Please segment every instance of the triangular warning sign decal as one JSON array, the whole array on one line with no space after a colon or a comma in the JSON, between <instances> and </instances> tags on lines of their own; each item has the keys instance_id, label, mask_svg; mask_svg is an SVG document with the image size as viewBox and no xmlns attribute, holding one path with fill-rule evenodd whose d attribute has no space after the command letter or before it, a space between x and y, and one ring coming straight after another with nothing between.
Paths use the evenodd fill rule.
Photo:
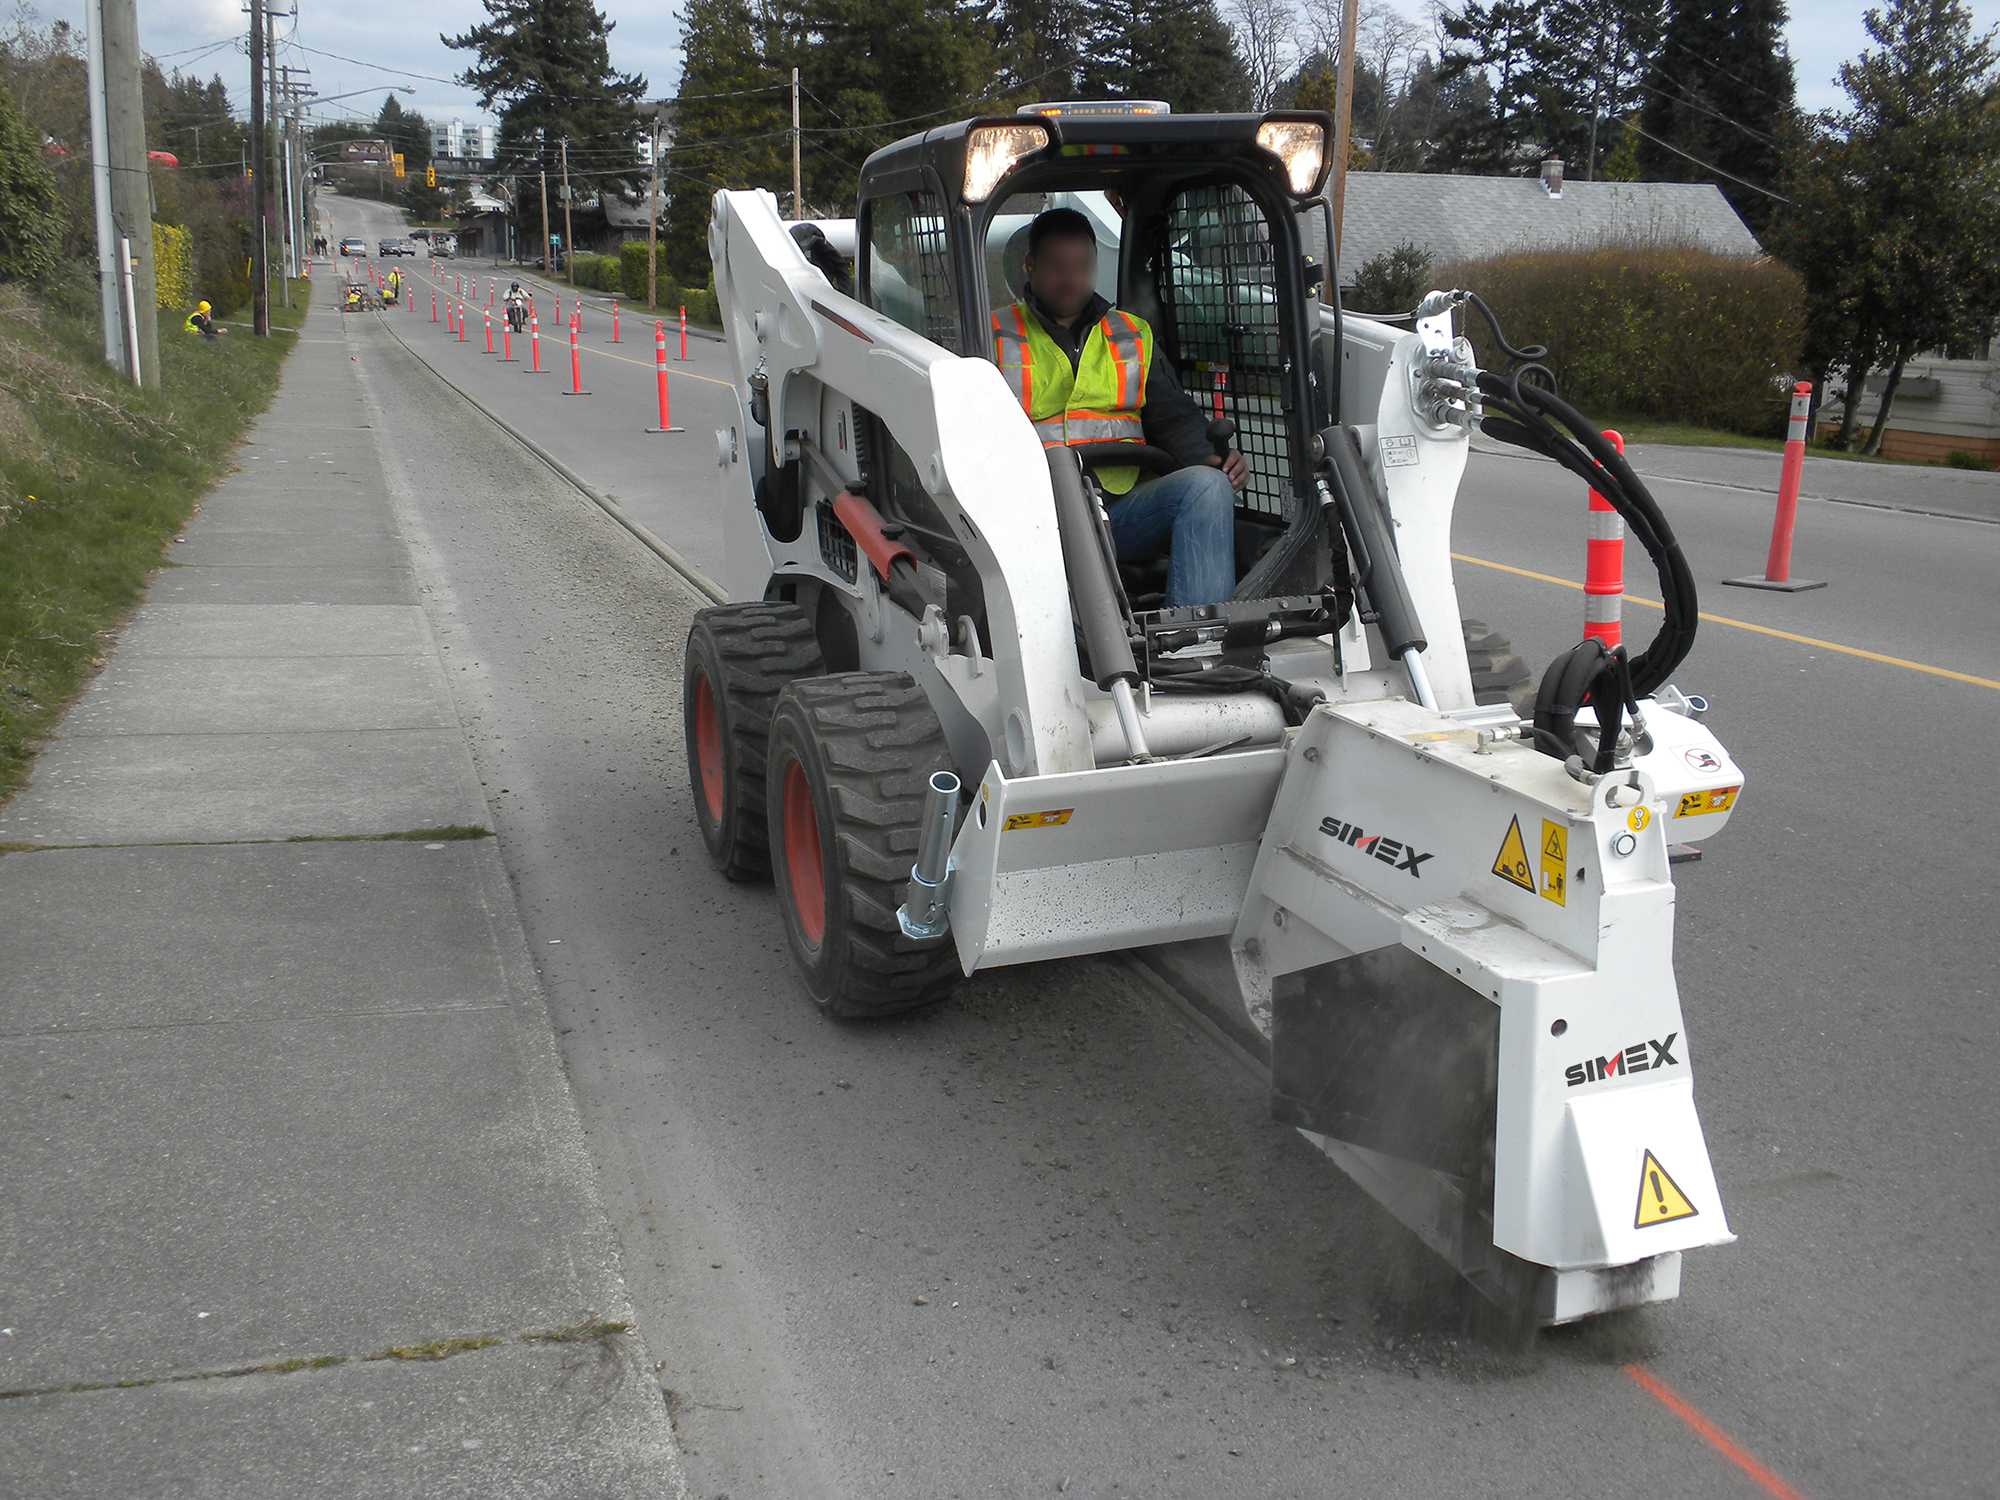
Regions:
<instances>
[{"instance_id":1,"label":"triangular warning sign decal","mask_svg":"<svg viewBox=\"0 0 2000 1500\"><path fill-rule=\"evenodd\" d=\"M1642 1228L1695 1216L1698 1211L1650 1151L1644 1153L1634 1228Z\"/></svg>"},{"instance_id":2,"label":"triangular warning sign decal","mask_svg":"<svg viewBox=\"0 0 2000 1500\"><path fill-rule=\"evenodd\" d=\"M1510 826L1492 868L1492 873L1530 893L1535 893L1536 889L1518 817L1510 820Z\"/></svg>"}]
</instances>

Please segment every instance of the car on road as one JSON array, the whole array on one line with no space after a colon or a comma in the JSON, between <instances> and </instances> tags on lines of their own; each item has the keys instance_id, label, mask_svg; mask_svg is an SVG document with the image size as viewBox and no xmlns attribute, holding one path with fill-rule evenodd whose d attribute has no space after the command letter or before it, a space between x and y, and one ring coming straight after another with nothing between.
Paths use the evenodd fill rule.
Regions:
<instances>
[{"instance_id":1,"label":"car on road","mask_svg":"<svg viewBox=\"0 0 2000 1500\"><path fill-rule=\"evenodd\" d=\"M407 239L398 237L383 238L379 243L379 255L384 256L416 256L418 252L412 242Z\"/></svg>"},{"instance_id":2,"label":"car on road","mask_svg":"<svg viewBox=\"0 0 2000 1500\"><path fill-rule=\"evenodd\" d=\"M366 256L369 252L367 242L359 237L349 236L341 240L339 248L339 254L345 256Z\"/></svg>"}]
</instances>

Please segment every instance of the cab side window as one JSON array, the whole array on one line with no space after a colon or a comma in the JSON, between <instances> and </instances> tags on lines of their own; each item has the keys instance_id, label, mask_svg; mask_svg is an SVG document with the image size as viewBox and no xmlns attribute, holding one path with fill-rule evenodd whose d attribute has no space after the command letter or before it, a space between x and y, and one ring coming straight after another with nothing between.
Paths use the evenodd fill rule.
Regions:
<instances>
[{"instance_id":1,"label":"cab side window","mask_svg":"<svg viewBox=\"0 0 2000 1500\"><path fill-rule=\"evenodd\" d=\"M928 191L888 193L870 201L867 298L869 305L903 326L956 353L962 348L958 317L951 284L943 205L936 194Z\"/></svg>"}]
</instances>

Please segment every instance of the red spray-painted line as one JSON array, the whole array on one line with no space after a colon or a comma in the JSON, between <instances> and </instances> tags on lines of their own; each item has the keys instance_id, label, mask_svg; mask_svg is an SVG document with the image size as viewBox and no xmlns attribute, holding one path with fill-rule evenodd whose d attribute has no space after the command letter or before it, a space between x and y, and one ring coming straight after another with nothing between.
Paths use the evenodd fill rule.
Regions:
<instances>
[{"instance_id":1,"label":"red spray-painted line","mask_svg":"<svg viewBox=\"0 0 2000 1500\"><path fill-rule=\"evenodd\" d=\"M1805 1500L1799 1492L1743 1448L1664 1382L1636 1363L1628 1363L1621 1368L1636 1384L1664 1406L1775 1500Z\"/></svg>"}]
</instances>

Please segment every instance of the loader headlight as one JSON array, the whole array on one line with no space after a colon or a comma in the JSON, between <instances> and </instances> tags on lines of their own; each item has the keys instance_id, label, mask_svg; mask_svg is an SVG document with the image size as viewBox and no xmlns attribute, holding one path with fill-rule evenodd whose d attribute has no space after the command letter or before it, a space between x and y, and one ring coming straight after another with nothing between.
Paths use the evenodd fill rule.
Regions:
<instances>
[{"instance_id":1,"label":"loader headlight","mask_svg":"<svg viewBox=\"0 0 2000 1500\"><path fill-rule=\"evenodd\" d=\"M1257 144L1280 158L1286 170L1290 191L1297 197L1309 197L1318 185L1326 166L1326 131L1322 124L1312 120L1275 118L1266 120L1259 126L1256 136Z\"/></svg>"},{"instance_id":2,"label":"loader headlight","mask_svg":"<svg viewBox=\"0 0 2000 1500\"><path fill-rule=\"evenodd\" d=\"M989 197L1000 180L1024 158L1047 147L1052 137L1048 126L1040 121L1023 121L974 126L968 133L962 197L968 203L983 202Z\"/></svg>"}]
</instances>

